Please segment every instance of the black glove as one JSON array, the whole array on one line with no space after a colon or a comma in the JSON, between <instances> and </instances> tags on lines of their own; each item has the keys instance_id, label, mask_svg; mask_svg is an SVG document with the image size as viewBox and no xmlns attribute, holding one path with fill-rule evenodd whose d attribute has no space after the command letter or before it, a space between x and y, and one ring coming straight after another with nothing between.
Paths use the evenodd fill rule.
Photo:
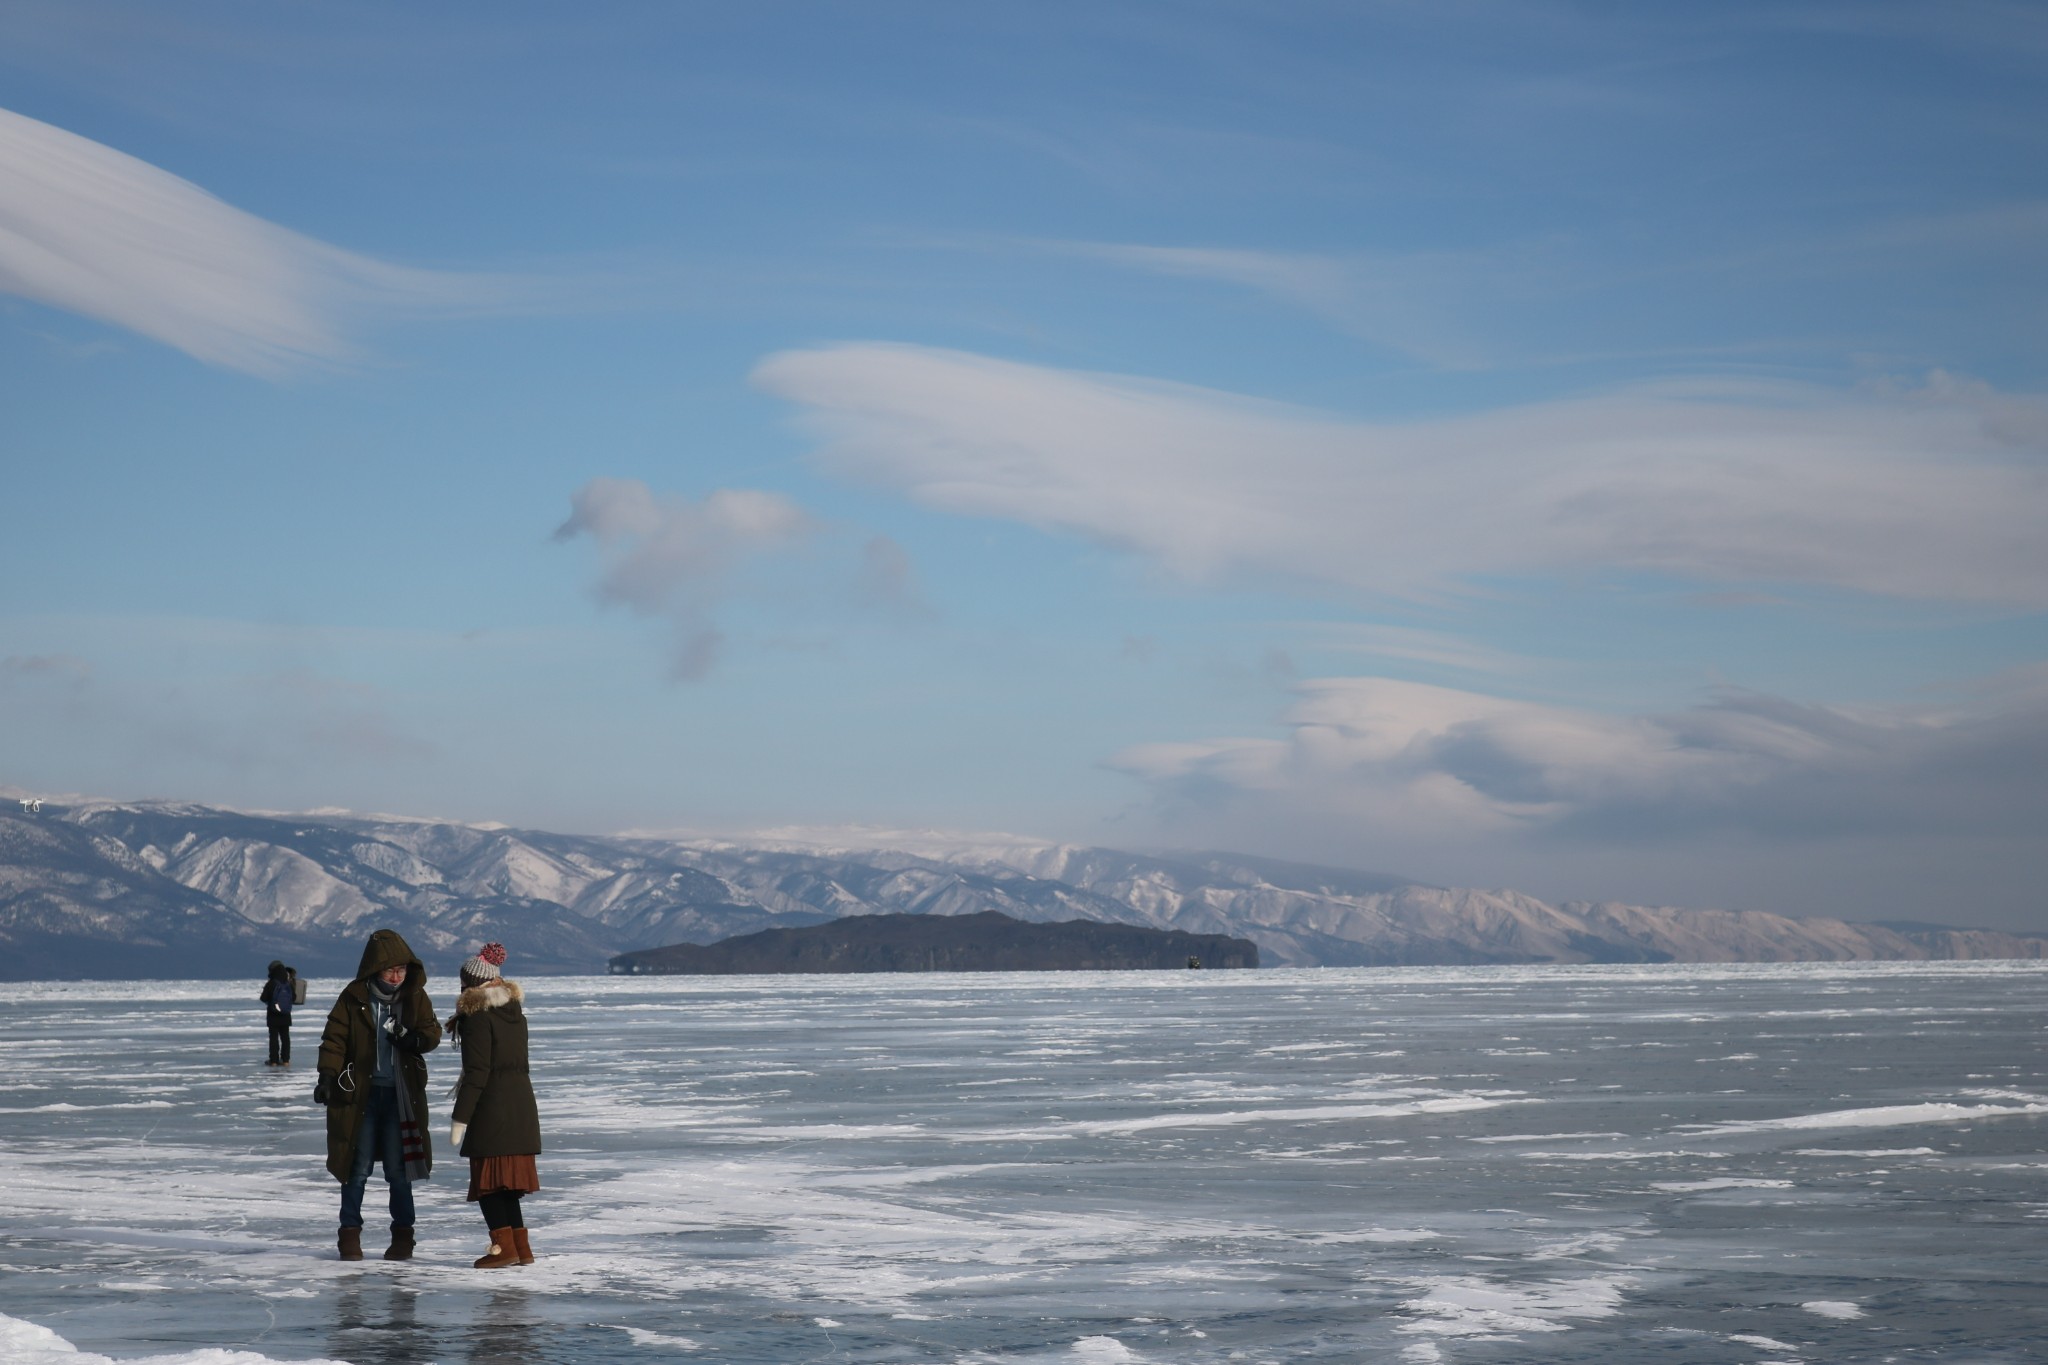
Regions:
<instances>
[{"instance_id":1,"label":"black glove","mask_svg":"<svg viewBox=\"0 0 2048 1365\"><path fill-rule=\"evenodd\" d=\"M312 1095L313 1101L317 1104L324 1106L332 1105L334 1098L333 1089L329 1079L323 1075L317 1082Z\"/></svg>"}]
</instances>

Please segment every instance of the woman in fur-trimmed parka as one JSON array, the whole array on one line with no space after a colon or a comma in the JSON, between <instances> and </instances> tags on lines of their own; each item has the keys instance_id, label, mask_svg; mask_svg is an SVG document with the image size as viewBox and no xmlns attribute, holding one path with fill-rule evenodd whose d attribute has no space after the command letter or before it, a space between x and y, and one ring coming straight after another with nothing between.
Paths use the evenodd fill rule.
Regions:
<instances>
[{"instance_id":1,"label":"woman in fur-trimmed parka","mask_svg":"<svg viewBox=\"0 0 2048 1365\"><path fill-rule=\"evenodd\" d=\"M367 941L355 979L341 991L326 1021L318 1054L319 1081L313 1098L327 1106L327 1169L342 1185L339 1250L343 1260L361 1260L362 1201L372 1166L381 1161L390 1191L392 1238L385 1260L411 1259L415 1248L412 1181L428 1179L432 1164L426 1095L428 1069L423 1055L439 1045L443 1032L425 988L426 971L398 932L379 928Z\"/></svg>"},{"instance_id":2,"label":"woman in fur-trimmed parka","mask_svg":"<svg viewBox=\"0 0 2048 1365\"><path fill-rule=\"evenodd\" d=\"M500 974L507 950L492 942L461 966L462 993L447 1029L462 1051L462 1072L453 1113L451 1140L471 1164L469 1200L479 1203L490 1233L490 1248L472 1264L479 1269L531 1264L534 1260L521 1210L521 1197L540 1188L535 1158L542 1150L539 1117L529 1075L528 1034L521 987Z\"/></svg>"}]
</instances>

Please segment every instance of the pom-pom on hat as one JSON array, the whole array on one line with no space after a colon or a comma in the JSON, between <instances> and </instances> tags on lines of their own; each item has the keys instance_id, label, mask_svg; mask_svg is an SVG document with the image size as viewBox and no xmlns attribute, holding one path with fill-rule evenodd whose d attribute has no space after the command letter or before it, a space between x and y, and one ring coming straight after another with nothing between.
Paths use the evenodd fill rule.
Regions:
<instances>
[{"instance_id":1,"label":"pom-pom on hat","mask_svg":"<svg viewBox=\"0 0 2048 1365\"><path fill-rule=\"evenodd\" d=\"M503 945L494 941L484 945L475 956L463 962L460 969L462 977L478 982L483 982L500 979L500 966L506 961L508 954Z\"/></svg>"}]
</instances>

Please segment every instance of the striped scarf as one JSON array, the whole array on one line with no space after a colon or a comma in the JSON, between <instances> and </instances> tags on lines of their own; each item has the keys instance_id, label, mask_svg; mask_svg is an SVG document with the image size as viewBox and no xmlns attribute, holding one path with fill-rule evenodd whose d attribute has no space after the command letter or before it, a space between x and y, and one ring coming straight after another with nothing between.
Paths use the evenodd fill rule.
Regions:
<instances>
[{"instance_id":1,"label":"striped scarf","mask_svg":"<svg viewBox=\"0 0 2048 1365\"><path fill-rule=\"evenodd\" d=\"M407 1177L414 1182L430 1179L431 1163L427 1148L425 1130L414 1107L414 1102L409 1087L402 1082L395 1086L402 1154Z\"/></svg>"}]
</instances>

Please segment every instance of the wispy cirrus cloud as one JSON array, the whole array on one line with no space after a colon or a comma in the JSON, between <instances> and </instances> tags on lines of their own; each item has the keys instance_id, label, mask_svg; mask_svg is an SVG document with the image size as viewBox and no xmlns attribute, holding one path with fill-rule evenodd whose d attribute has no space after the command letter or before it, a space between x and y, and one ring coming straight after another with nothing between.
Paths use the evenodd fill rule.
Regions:
<instances>
[{"instance_id":1,"label":"wispy cirrus cloud","mask_svg":"<svg viewBox=\"0 0 2048 1365\"><path fill-rule=\"evenodd\" d=\"M358 355L349 331L365 321L392 317L470 315L532 306L541 295L535 283L502 276L440 272L396 266L307 237L229 205L199 187L142 160L38 120L0 108L0 290L148 336L209 364L268 377L308 363L342 363Z\"/></svg>"},{"instance_id":2,"label":"wispy cirrus cloud","mask_svg":"<svg viewBox=\"0 0 2048 1365\"><path fill-rule=\"evenodd\" d=\"M1469 322L1483 296L1497 313L1505 296L1526 296L1547 284L1554 289L1565 266L1553 253L1531 247L1491 252L1321 253L1207 246L1041 241L1035 248L1161 275L1240 285L1301 309L1362 340L1431 365L1449 369L1478 369L1498 359L1499 341L1486 342Z\"/></svg>"},{"instance_id":3,"label":"wispy cirrus cloud","mask_svg":"<svg viewBox=\"0 0 2048 1365\"><path fill-rule=\"evenodd\" d=\"M1462 636L1436 630L1379 623L1326 621L1295 623L1289 628L1305 641L1332 652L1423 663L1473 673L1521 676L1553 664L1495 648Z\"/></svg>"},{"instance_id":4,"label":"wispy cirrus cloud","mask_svg":"<svg viewBox=\"0 0 2048 1365\"><path fill-rule=\"evenodd\" d=\"M944 512L1011 520L1128 549L1191 581L1274 574L1377 596L1428 597L1501 575L1646 572L1705 582L1818 586L1898 598L2048 606L2048 404L1953 381L1897 392L1719 380L1675 381L1430 421L1375 422L1253 401L1228 393L1120 376L1056 370L951 351L885 344L851 344L775 354L756 367L756 383L802 407L827 471L897 491Z\"/></svg>"},{"instance_id":5,"label":"wispy cirrus cloud","mask_svg":"<svg viewBox=\"0 0 2048 1365\"><path fill-rule=\"evenodd\" d=\"M1549 233L1450 247L1304 249L1115 241L1006 239L982 246L1096 262L1132 272L1246 288L1392 354L1444 372L1611 363L1697 364L1894 349L1908 335L1938 356L1980 355L1989 336L2028 346L2044 299L2040 269L2048 259L2048 203L2036 196L1993 200L1933 213L1895 210L1847 222L1769 221L1725 240L1697 238L1680 223L1667 233L1624 231L1583 223ZM1900 332L1898 313L1909 306L1918 321L1910 333ZM1767 331L1748 330L1759 317L1773 319Z\"/></svg>"}]
</instances>

